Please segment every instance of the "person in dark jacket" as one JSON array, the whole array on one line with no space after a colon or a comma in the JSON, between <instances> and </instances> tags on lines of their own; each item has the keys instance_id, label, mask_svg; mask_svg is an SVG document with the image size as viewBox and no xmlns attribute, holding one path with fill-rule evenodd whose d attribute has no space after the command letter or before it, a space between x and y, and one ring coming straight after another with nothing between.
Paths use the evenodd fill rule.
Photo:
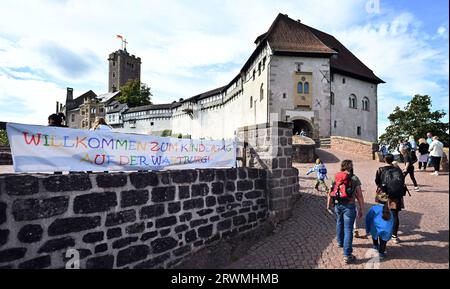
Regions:
<instances>
[{"instance_id":1,"label":"person in dark jacket","mask_svg":"<svg viewBox=\"0 0 450 289\"><path fill-rule=\"evenodd\" d=\"M408 173L413 183L415 192L416 191L419 191L419 188L417 182L415 178L414 171L414 166L413 161L411 156L411 152L406 148L404 146L401 150L401 154L403 155L404 161L405 166L403 170L404 175L405 179Z\"/></svg>"},{"instance_id":2,"label":"person in dark jacket","mask_svg":"<svg viewBox=\"0 0 450 289\"><path fill-rule=\"evenodd\" d=\"M63 127L62 122L62 117L57 114L51 114L48 118L48 126L61 127Z\"/></svg>"},{"instance_id":3,"label":"person in dark jacket","mask_svg":"<svg viewBox=\"0 0 450 289\"><path fill-rule=\"evenodd\" d=\"M419 155L418 159L419 165L419 170L425 171L426 170L429 156L429 145L425 139L424 138L420 138L422 139L419 139L419 149L418 147Z\"/></svg>"},{"instance_id":4,"label":"person in dark jacket","mask_svg":"<svg viewBox=\"0 0 450 289\"><path fill-rule=\"evenodd\" d=\"M398 244L401 241L398 237L399 221L399 213L404 207L404 203L403 196L399 198L388 198L388 203L387 201L388 206L392 213L393 219L394 217L393 223L392 238L394 243ZM385 158L386 166L379 168L376 173L375 182L378 188L383 188L383 172L394 167L401 171L397 163L394 166L394 157L392 154L388 154Z\"/></svg>"}]
</instances>

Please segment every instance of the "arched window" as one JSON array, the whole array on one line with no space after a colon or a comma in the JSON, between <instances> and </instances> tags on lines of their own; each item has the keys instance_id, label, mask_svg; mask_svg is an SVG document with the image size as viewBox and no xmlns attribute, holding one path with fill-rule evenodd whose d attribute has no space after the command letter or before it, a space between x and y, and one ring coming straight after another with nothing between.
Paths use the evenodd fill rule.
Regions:
<instances>
[{"instance_id":1,"label":"arched window","mask_svg":"<svg viewBox=\"0 0 450 289\"><path fill-rule=\"evenodd\" d=\"M305 82L304 85L304 92L305 94L309 94L309 82Z\"/></svg>"},{"instance_id":2,"label":"arched window","mask_svg":"<svg viewBox=\"0 0 450 289\"><path fill-rule=\"evenodd\" d=\"M355 109L357 109L357 99L355 95L353 94L351 94L349 98L349 107Z\"/></svg>"},{"instance_id":3,"label":"arched window","mask_svg":"<svg viewBox=\"0 0 450 289\"><path fill-rule=\"evenodd\" d=\"M262 82L260 89L260 101L262 101L264 97L264 85Z\"/></svg>"},{"instance_id":4,"label":"arched window","mask_svg":"<svg viewBox=\"0 0 450 289\"><path fill-rule=\"evenodd\" d=\"M297 92L299 93L303 93L303 83L302 82L298 82L297 88Z\"/></svg>"},{"instance_id":5,"label":"arched window","mask_svg":"<svg viewBox=\"0 0 450 289\"><path fill-rule=\"evenodd\" d=\"M333 92L331 92L330 97L330 104L333 105L335 104L335 97Z\"/></svg>"},{"instance_id":6,"label":"arched window","mask_svg":"<svg viewBox=\"0 0 450 289\"><path fill-rule=\"evenodd\" d=\"M362 101L362 109L365 111L369 111L370 109L369 103L369 99L366 97L364 97Z\"/></svg>"},{"instance_id":7,"label":"arched window","mask_svg":"<svg viewBox=\"0 0 450 289\"><path fill-rule=\"evenodd\" d=\"M253 106L253 98L251 95L250 100L250 108L254 107Z\"/></svg>"}]
</instances>

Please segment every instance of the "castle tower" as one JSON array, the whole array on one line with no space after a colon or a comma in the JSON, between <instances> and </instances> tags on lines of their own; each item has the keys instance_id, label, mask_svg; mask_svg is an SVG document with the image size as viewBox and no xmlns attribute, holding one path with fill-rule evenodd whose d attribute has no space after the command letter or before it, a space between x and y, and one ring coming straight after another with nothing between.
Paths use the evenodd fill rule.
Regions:
<instances>
[{"instance_id":1,"label":"castle tower","mask_svg":"<svg viewBox=\"0 0 450 289\"><path fill-rule=\"evenodd\" d=\"M141 58L134 55L130 55L125 49L123 50L118 50L110 54L108 59L109 63L109 83L108 92L114 92L119 90L121 86L125 85L128 80L132 79L136 79L140 80L141 66Z\"/></svg>"}]
</instances>

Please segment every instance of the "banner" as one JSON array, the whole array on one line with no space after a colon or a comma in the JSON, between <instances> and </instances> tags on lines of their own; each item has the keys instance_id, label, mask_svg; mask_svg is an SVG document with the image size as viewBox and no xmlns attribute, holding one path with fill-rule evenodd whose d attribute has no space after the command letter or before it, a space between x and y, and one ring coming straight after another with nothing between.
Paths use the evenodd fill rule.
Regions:
<instances>
[{"instance_id":1,"label":"banner","mask_svg":"<svg viewBox=\"0 0 450 289\"><path fill-rule=\"evenodd\" d=\"M43 172L66 171L127 171L206 168L216 168L235 167L236 161L236 146L234 140L222 140L218 141L181 139L132 134L128 134L103 131L91 131L67 128L7 123L7 131L13 159L14 168L15 172Z\"/></svg>"}]
</instances>

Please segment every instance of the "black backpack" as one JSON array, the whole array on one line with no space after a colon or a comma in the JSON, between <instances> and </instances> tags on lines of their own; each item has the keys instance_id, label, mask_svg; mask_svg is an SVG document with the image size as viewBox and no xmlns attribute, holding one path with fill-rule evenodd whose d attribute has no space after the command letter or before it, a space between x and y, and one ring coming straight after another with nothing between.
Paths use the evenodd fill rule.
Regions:
<instances>
[{"instance_id":1,"label":"black backpack","mask_svg":"<svg viewBox=\"0 0 450 289\"><path fill-rule=\"evenodd\" d=\"M381 173L381 179L382 183L381 187L383 191L384 191L388 194L389 198L398 198L403 197L406 193L405 188L405 184L403 172L399 168L393 167L386 167Z\"/></svg>"}]
</instances>

